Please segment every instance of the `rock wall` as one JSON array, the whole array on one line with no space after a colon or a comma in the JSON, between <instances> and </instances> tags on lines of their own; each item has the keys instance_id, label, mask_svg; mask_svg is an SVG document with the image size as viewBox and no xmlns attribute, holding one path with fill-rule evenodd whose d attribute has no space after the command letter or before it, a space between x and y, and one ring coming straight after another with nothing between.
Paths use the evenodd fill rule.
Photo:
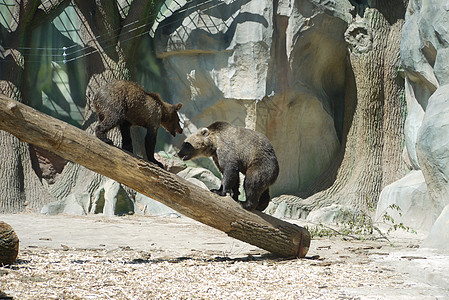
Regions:
<instances>
[{"instance_id":1,"label":"rock wall","mask_svg":"<svg viewBox=\"0 0 449 300\"><path fill-rule=\"evenodd\" d=\"M197 129L218 120L224 120L262 132L273 142L280 164L280 175L271 190L272 195L299 193L325 171L334 159L341 144L344 106L347 50L344 34L354 15L352 1L314 0L189 0L173 0L163 10L154 29L156 55L163 61L163 72L168 83L168 101L172 103L183 102L184 135L176 137L174 144L179 147L185 137ZM425 1L409 0L401 45L401 55L406 87L407 117L405 123L405 145L404 158L411 171L404 177L383 189L378 203L376 220L387 212L397 221L417 230L431 230L425 245L435 247L449 247L449 102L449 48L449 5L446 1L432 0ZM129 198L123 187L111 181L100 188L92 208L87 194L67 198L42 208L45 214L62 213L85 214L92 210L111 215L132 210L146 214L172 214L163 207L157 207L157 211L149 211L154 205L152 200L138 195L134 204ZM204 180L205 170L188 169L180 175L208 188L219 180L209 172ZM340 208L336 206L325 208L330 220ZM201 164L212 170L210 161L203 160ZM401 208L402 214L391 208L393 203ZM355 35L355 43L363 43L359 36ZM291 217L302 217L299 211Z\"/></svg>"},{"instance_id":2,"label":"rock wall","mask_svg":"<svg viewBox=\"0 0 449 300\"><path fill-rule=\"evenodd\" d=\"M401 45L401 57L406 79L406 96L408 112L405 127L406 158L410 161L410 167L416 170L413 176L408 175L399 181L384 189L379 200L378 211L393 203L403 203L403 207L409 208L398 221L402 221L411 227L429 230L438 218L438 222L433 226L426 245L432 245L449 249L449 226L447 222L449 215L449 99L449 76L447 71L449 62L449 4L445 1L432 0L426 1L410 0L408 7Z\"/></svg>"},{"instance_id":3,"label":"rock wall","mask_svg":"<svg viewBox=\"0 0 449 300\"><path fill-rule=\"evenodd\" d=\"M158 26L155 34L157 56L162 59L167 78L172 102L182 101L186 137L198 128L217 120L224 120L262 132L272 141L279 159L281 172L277 181L271 190L272 195L300 193L321 174L335 157L340 146L344 104L347 51L343 35L353 17L351 1L288 0L270 1L240 0L234 1L214 0L210 1L174 1ZM449 145L449 110L446 98L449 93L447 66L449 59L447 47L449 27L448 4L437 0L424 1L410 0L401 45L401 56L406 84L407 117L405 127L405 144L404 159L412 172L384 189L378 202L377 217L387 212L398 221L417 230L429 230L449 202ZM402 209L401 215L391 207L393 203ZM178 147L185 136L180 136L175 142Z\"/></svg>"},{"instance_id":4,"label":"rock wall","mask_svg":"<svg viewBox=\"0 0 449 300\"><path fill-rule=\"evenodd\" d=\"M349 13L350 4L343 1L262 1L248 0L226 1L215 0L211 1L174 1L170 8L171 13L160 22L155 33L157 56L162 59L166 75L170 83L169 90L173 101L180 101L184 103L182 111L185 122L184 136L177 137L175 145L179 146L183 139L199 127L207 125L217 120L224 120L262 132L272 141L279 160L281 172L276 183L271 190L272 197L284 193L296 193L307 187L327 168L337 152L340 144L343 108L346 48L343 36L347 25L344 20L345 12Z\"/></svg>"}]
</instances>

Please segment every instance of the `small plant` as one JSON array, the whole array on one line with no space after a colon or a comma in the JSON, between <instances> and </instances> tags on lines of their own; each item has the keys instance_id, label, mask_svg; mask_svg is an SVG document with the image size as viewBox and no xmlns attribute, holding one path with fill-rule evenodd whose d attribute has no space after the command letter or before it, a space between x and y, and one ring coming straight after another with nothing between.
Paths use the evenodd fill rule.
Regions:
<instances>
[{"instance_id":1,"label":"small plant","mask_svg":"<svg viewBox=\"0 0 449 300\"><path fill-rule=\"evenodd\" d=\"M306 229L308 230L312 238L321 237L330 237L335 236L340 234L339 232L332 228L323 224L320 221L320 223L315 225L315 226L308 228L310 227L306 225L305 228Z\"/></svg>"},{"instance_id":2,"label":"small plant","mask_svg":"<svg viewBox=\"0 0 449 300\"><path fill-rule=\"evenodd\" d=\"M362 240L372 239L375 235L375 233L379 234L383 238L385 238L380 229L376 226L375 226L371 216L364 212L355 213L349 211L345 211L343 221L338 223L339 229L345 236L352 237Z\"/></svg>"},{"instance_id":3,"label":"small plant","mask_svg":"<svg viewBox=\"0 0 449 300\"><path fill-rule=\"evenodd\" d=\"M395 204L391 204L383 213L381 219L381 223L389 226L388 230L385 232L380 229L376 224L380 222L375 222L369 213L360 211L359 212L348 210L342 210L339 214L337 218L340 221L336 223L336 228L320 223L310 228L306 227L309 231L312 237L330 237L340 235L348 238L362 240L376 240L383 239L389 241L388 237L393 231L402 230L416 234L417 232L402 223L396 224L394 218L386 212L389 209L397 211L400 216L402 216L401 210L399 206ZM375 209L373 207L369 207L369 211L372 213Z\"/></svg>"},{"instance_id":4,"label":"small plant","mask_svg":"<svg viewBox=\"0 0 449 300\"><path fill-rule=\"evenodd\" d=\"M401 229L407 232L413 233L416 234L416 231L407 226L402 223L396 224L395 221L392 216L389 215L387 211L388 209L395 210L396 210L400 217L402 217L402 212L401 208L397 205L395 204L391 204L385 210L382 216L382 222L386 224L391 225L390 226L386 233L389 236L390 232L395 231Z\"/></svg>"}]
</instances>

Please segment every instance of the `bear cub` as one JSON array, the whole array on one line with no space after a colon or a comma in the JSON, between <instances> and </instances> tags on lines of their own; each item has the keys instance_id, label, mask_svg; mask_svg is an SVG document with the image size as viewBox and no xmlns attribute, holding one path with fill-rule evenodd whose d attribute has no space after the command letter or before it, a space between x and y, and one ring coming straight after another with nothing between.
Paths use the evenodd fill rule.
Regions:
<instances>
[{"instance_id":1,"label":"bear cub","mask_svg":"<svg viewBox=\"0 0 449 300\"><path fill-rule=\"evenodd\" d=\"M201 156L212 157L215 163L223 176L220 189L211 191L223 196L230 194L235 201L238 201L239 190L239 171L245 175L244 186L246 197L246 202L241 203L244 208L248 210L256 209L262 211L267 207L270 200L269 190L269 186L275 182L278 176L279 170L278 162L272 145L268 139L262 134L252 130L234 126L227 122L216 122L206 127L202 128L192 135L185 139L178 156L185 161Z\"/></svg>"},{"instance_id":2,"label":"bear cub","mask_svg":"<svg viewBox=\"0 0 449 300\"><path fill-rule=\"evenodd\" d=\"M154 152L156 144L157 132L160 125L169 132L172 136L176 136L176 133L182 133L178 112L183 107L181 103L174 105L164 102L157 93L147 92L135 82L125 81L113 81L101 87L94 98L93 103L99 122L95 129L96 136L101 140L112 145L112 141L106 137L107 132L119 124L122 137L122 148L130 152L133 152L130 130L130 126L141 126L147 128L147 133L145 137L145 147L148 160L163 168L163 165L154 159Z\"/></svg>"}]
</instances>

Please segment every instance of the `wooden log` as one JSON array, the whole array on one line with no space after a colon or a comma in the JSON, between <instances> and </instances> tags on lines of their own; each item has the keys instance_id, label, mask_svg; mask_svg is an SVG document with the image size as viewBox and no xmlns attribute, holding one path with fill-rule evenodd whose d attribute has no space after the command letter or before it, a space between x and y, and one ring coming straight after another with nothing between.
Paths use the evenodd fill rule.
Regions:
<instances>
[{"instance_id":1,"label":"wooden log","mask_svg":"<svg viewBox=\"0 0 449 300\"><path fill-rule=\"evenodd\" d=\"M13 264L17 257L19 249L19 239L13 229L10 225L0 220L0 266L5 265L9 265Z\"/></svg>"},{"instance_id":2,"label":"wooden log","mask_svg":"<svg viewBox=\"0 0 449 300\"><path fill-rule=\"evenodd\" d=\"M172 208L182 214L226 233L232 237L259 247L281 257L305 257L310 245L310 233L304 228L278 219L260 212L251 212L244 209L230 197L222 197L196 186L184 179L130 154L116 147L108 145L92 135L69 124L44 114L32 108L0 94L0 129L9 132L23 141L51 151L64 158L84 166L89 169L119 182Z\"/></svg>"}]
</instances>

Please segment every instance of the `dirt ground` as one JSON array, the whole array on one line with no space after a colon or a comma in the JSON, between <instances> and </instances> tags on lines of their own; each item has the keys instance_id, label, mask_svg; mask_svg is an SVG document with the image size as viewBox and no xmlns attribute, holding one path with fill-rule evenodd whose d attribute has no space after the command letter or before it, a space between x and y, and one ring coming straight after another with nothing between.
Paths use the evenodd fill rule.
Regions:
<instances>
[{"instance_id":1,"label":"dirt ground","mask_svg":"<svg viewBox=\"0 0 449 300\"><path fill-rule=\"evenodd\" d=\"M313 239L306 258L289 260L277 258L261 249L229 237L224 233L185 217L177 218L131 216L107 218L95 214L83 217L66 216L45 216L37 214L19 214L15 215L0 215L0 219L13 227L20 240L20 250L18 259L14 265L0 268L0 290L11 299L449 299L449 254L419 247L424 234L411 234L405 233L392 237L391 243L376 241L346 241L339 237ZM291 221L301 226L306 224L298 221Z\"/></svg>"}]
</instances>

